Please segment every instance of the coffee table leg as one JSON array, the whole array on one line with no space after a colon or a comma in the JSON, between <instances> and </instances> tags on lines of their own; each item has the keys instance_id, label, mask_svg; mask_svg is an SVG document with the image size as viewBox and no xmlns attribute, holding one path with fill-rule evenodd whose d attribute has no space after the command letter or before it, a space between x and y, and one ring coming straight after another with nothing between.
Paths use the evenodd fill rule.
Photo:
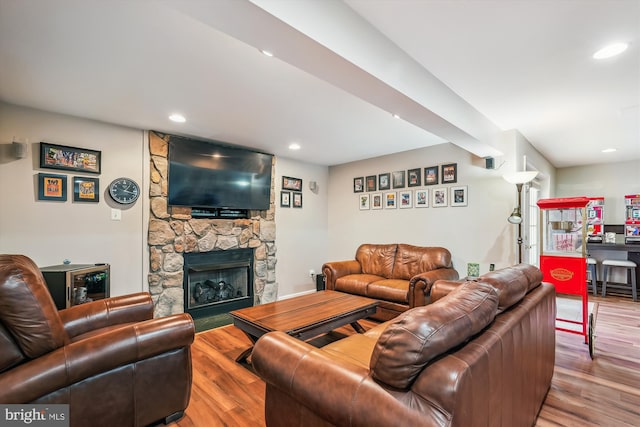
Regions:
<instances>
[{"instance_id":1,"label":"coffee table leg","mask_svg":"<svg viewBox=\"0 0 640 427\"><path fill-rule=\"evenodd\" d=\"M351 325L356 332L361 334L365 332L365 330L357 321L352 323L351 324Z\"/></svg>"}]
</instances>

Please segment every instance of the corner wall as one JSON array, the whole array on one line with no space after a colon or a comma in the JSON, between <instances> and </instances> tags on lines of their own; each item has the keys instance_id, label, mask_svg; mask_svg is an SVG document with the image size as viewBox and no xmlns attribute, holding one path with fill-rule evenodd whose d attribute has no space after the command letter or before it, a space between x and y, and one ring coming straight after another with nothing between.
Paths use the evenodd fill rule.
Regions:
<instances>
[{"instance_id":1,"label":"corner wall","mask_svg":"<svg viewBox=\"0 0 640 427\"><path fill-rule=\"evenodd\" d=\"M463 278L467 275L467 263L480 263L480 274L487 272L491 262L498 268L513 264L516 257L515 234L517 229L505 221L515 206L516 189L502 178L503 170L488 170L484 168L484 161L452 144L447 143L426 148L330 167L329 172L329 191L328 224L329 236L328 261L352 259L358 246L362 243L407 243L422 246L443 246L451 251L455 268ZM428 208L360 210L358 202L360 193L353 192L353 178L397 171L428 167L457 162L458 173L457 183L407 188L403 190L428 189L430 198ZM449 188L453 186L468 186L468 205L463 207L433 207L431 197L433 188Z\"/></svg>"},{"instance_id":2,"label":"corner wall","mask_svg":"<svg viewBox=\"0 0 640 427\"><path fill-rule=\"evenodd\" d=\"M122 220L111 221L111 208L123 208L109 199L107 187L112 180L122 176L133 178L142 189L147 188L144 157L146 139L144 131L0 103L0 232L0 253L21 253L33 259L38 266L59 265L66 259L75 264L107 263L111 265L111 296L145 290L146 279L143 259L146 246L144 213L148 208L148 199L141 197L134 205L122 210ZM102 151L102 171L100 175L80 173L72 171L39 168L39 145L40 141ZM67 176L67 202L38 200L37 174L43 172ZM73 176L99 178L100 199L98 203L73 203ZM28 140L28 157L16 160L10 151L13 137Z\"/></svg>"}]
</instances>

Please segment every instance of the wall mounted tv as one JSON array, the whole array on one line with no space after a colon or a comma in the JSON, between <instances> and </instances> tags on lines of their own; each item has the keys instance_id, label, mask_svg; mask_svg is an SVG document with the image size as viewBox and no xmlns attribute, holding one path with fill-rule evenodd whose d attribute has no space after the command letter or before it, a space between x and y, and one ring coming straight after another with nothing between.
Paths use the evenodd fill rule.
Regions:
<instances>
[{"instance_id":1,"label":"wall mounted tv","mask_svg":"<svg viewBox=\"0 0 640 427\"><path fill-rule=\"evenodd\" d=\"M259 210L268 210L270 205L272 166L273 155L252 151L215 142L175 136L171 136L169 142L168 161L168 204L172 206L186 206L195 208L244 209Z\"/></svg>"}]
</instances>

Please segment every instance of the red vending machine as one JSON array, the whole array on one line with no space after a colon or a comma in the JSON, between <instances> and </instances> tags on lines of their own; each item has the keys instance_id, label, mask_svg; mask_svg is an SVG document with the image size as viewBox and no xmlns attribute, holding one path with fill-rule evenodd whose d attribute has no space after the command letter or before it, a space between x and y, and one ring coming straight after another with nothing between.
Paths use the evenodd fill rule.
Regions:
<instances>
[{"instance_id":1,"label":"red vending machine","mask_svg":"<svg viewBox=\"0 0 640 427\"><path fill-rule=\"evenodd\" d=\"M542 199L537 202L540 209L541 250L540 263L544 281L555 284L557 294L577 295L581 297L582 309L582 322L560 318L555 320L565 323L581 325L582 331L560 327L557 330L583 335L586 344L590 336L587 332L588 298L586 275L586 255L587 227L583 226L587 223L586 212L590 199L585 197Z\"/></svg>"},{"instance_id":2,"label":"red vending machine","mask_svg":"<svg viewBox=\"0 0 640 427\"><path fill-rule=\"evenodd\" d=\"M625 220L625 244L640 244L640 194L636 195L626 195L625 198L626 211Z\"/></svg>"},{"instance_id":3,"label":"red vending machine","mask_svg":"<svg viewBox=\"0 0 640 427\"><path fill-rule=\"evenodd\" d=\"M604 240L604 197L592 197L587 207L587 242L592 243L602 243Z\"/></svg>"}]
</instances>

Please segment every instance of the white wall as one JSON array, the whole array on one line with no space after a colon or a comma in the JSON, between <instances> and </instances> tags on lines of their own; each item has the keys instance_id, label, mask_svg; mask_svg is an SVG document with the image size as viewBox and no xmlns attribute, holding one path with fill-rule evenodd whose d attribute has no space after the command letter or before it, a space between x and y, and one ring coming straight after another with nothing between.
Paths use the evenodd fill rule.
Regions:
<instances>
[{"instance_id":1,"label":"white wall","mask_svg":"<svg viewBox=\"0 0 640 427\"><path fill-rule=\"evenodd\" d=\"M29 256L40 266L57 265L68 259L75 264L107 263L111 265L111 295L119 295L146 289L143 256L146 249L144 216L148 208L147 199L142 197L134 206L122 211L122 221L111 221L111 207L118 206L106 196L107 185L115 178L125 176L132 178L141 185L143 192L147 191L146 179L148 175L143 153L147 145L143 131L0 103L0 231L0 253L20 253ZM100 175L85 174L69 171L39 168L39 145L40 141L102 151L102 171ZM67 175L67 202L38 201L37 176L39 172ZM73 177L78 175L99 178L100 198L99 203L73 203ZM15 159L11 152L11 143L14 138L28 141L29 149L27 158Z\"/></svg>"},{"instance_id":2,"label":"white wall","mask_svg":"<svg viewBox=\"0 0 640 427\"><path fill-rule=\"evenodd\" d=\"M594 197L605 197L604 219L605 224L623 224L625 219L625 207L624 196L631 194L640 194L640 161L632 161L573 167L558 169L557 175L556 196L561 197L581 196Z\"/></svg>"},{"instance_id":3,"label":"white wall","mask_svg":"<svg viewBox=\"0 0 640 427\"><path fill-rule=\"evenodd\" d=\"M313 269L316 274L320 274L322 265L326 260L328 241L327 233L328 179L328 167L303 163L280 157L276 159L276 191L275 195L276 203L276 242L278 263L276 267L276 273L278 284L278 295L280 299L315 290L315 279L309 278L309 270ZM280 207L280 199L282 187L282 176L301 178L303 183L302 194L303 208ZM317 181L317 192L312 192L309 187L309 181Z\"/></svg>"},{"instance_id":4,"label":"white wall","mask_svg":"<svg viewBox=\"0 0 640 427\"><path fill-rule=\"evenodd\" d=\"M329 172L329 202L328 219L329 241L328 260L340 260L353 259L357 247L362 243L407 243L422 246L444 246L452 252L454 266L463 278L467 273L467 262L480 263L480 273L486 273L491 262L498 268L513 264L516 258L516 229L505 220L514 208L517 189L502 178L503 170L488 170L484 168L484 161L451 144L442 145L330 167ZM457 162L458 172L457 183L453 184L419 187L431 190L438 187L468 186L468 207L432 207L424 208L368 210L359 210L358 193L353 193L353 179L357 177L438 165Z\"/></svg>"}]
</instances>

